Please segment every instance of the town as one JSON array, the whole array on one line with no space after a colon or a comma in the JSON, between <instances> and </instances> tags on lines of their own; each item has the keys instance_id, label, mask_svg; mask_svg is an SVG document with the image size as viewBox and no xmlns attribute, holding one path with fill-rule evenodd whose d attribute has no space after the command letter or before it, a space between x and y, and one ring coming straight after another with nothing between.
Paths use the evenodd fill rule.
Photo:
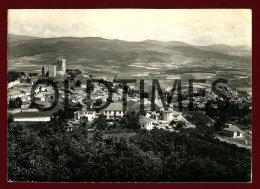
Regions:
<instances>
[{"instance_id":1,"label":"town","mask_svg":"<svg viewBox=\"0 0 260 189\"><path fill-rule=\"evenodd\" d=\"M192 97L192 109L190 106L191 100L189 91L181 91L181 96L178 90L172 91L164 89L148 91L142 91L142 98L140 98L140 90L136 89L132 83L127 86L122 85L122 83L116 81L120 80L116 74L112 81L105 79L98 79L94 78L90 75L84 74L80 70L67 68L65 58L59 58L56 63L42 66L41 73L8 72L8 114L12 115L14 122L49 122L55 113L63 109L68 106L73 115L66 117L66 129L68 132L73 130L84 122L88 122L90 132L95 130L95 123L97 119L105 119L108 125L105 130L115 127L115 123L120 123L120 120L132 112L138 113L139 129L144 129L149 131L156 128L167 130L171 132L179 132L179 128L191 128L195 129L201 127L204 129L213 128L216 130L215 137L222 141L234 144L240 147L251 148L251 141L252 105L251 101L252 95L250 92L246 92L231 88L226 85L220 84L217 91L210 88L203 88L194 86L194 94ZM58 88L59 97L57 98L54 88L49 84L40 84L31 92L32 88L39 79L51 79ZM50 108L55 100L58 100L54 107L48 111L40 111L36 106L45 109ZM226 115L220 115L223 107L227 108ZM86 91L91 91L91 97L87 95ZM165 105L163 99L171 103ZM226 99L228 99L228 107L225 107ZM125 99L124 90L127 94L127 99ZM91 81L89 86L86 80ZM180 103L181 101L182 110L180 110ZM36 105L31 104L32 100Z\"/></svg>"}]
</instances>

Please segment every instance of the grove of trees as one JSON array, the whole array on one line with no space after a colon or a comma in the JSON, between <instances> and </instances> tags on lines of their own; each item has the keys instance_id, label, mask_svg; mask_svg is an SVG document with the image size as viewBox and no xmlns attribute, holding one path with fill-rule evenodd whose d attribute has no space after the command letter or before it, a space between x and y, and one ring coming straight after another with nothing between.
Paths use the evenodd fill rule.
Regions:
<instances>
[{"instance_id":1,"label":"grove of trees","mask_svg":"<svg viewBox=\"0 0 260 189\"><path fill-rule=\"evenodd\" d=\"M151 131L141 130L135 130L135 135L111 135L104 138L105 133L104 128L107 127L104 117L100 117L95 123L97 129L93 132L88 131L89 124L87 122L81 125L72 131L67 132L65 118L62 112L58 112L49 123L40 123L27 125L16 123L10 118L8 125L8 179L11 181L28 181L73 182L99 182L103 181L116 182L131 182L135 181L150 182L247 182L251 181L251 151L226 143L221 142L208 135L202 133L195 129L182 129L177 133L156 129ZM131 113L119 123L122 128L135 128L136 120L130 121L135 115Z\"/></svg>"},{"instance_id":2,"label":"grove of trees","mask_svg":"<svg viewBox=\"0 0 260 189\"><path fill-rule=\"evenodd\" d=\"M14 99L10 99L8 104L8 108L21 108L22 103L22 99L19 97L18 97Z\"/></svg>"}]
</instances>

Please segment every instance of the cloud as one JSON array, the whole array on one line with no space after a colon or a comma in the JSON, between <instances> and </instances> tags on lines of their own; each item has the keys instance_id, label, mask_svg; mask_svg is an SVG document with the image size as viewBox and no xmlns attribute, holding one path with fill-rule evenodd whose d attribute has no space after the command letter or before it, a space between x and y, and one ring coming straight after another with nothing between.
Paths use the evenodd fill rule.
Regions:
<instances>
[{"instance_id":1,"label":"cloud","mask_svg":"<svg viewBox=\"0 0 260 189\"><path fill-rule=\"evenodd\" d=\"M8 32L21 35L29 35L39 37L62 37L66 36L83 37L102 37L112 39L118 39L132 41L140 41L148 39L167 41L177 40L200 45L215 44L246 45L251 46L251 31L252 33L251 13L250 9L160 9L70 9L11 9L8 13Z\"/></svg>"}]
</instances>

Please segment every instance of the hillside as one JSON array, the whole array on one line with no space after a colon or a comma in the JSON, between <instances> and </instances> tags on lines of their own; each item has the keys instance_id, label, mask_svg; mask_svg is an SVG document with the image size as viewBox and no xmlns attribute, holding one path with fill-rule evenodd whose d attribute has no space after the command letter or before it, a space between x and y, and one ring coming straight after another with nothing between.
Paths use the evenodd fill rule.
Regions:
<instances>
[{"instance_id":1,"label":"hillside","mask_svg":"<svg viewBox=\"0 0 260 189\"><path fill-rule=\"evenodd\" d=\"M195 78L205 78L212 81L218 78L222 78L229 79L229 83L235 86L244 87L251 87L251 81L252 66L251 61L251 50L242 46L238 46L234 47L226 45L194 46L180 41L173 41L165 42L153 40L147 40L139 42L133 42L118 40L113 40L96 37L85 37L81 38L73 37L47 38L34 38L9 35L10 39L8 45L8 71L17 71L40 72L42 65L54 64L56 60L59 56L65 58L67 62L67 68L72 68L81 70L84 74L90 74L95 77L101 77L112 78L117 74L123 78L141 78L145 79L160 78L167 82L168 78L180 78L184 80Z\"/></svg>"},{"instance_id":2,"label":"hillside","mask_svg":"<svg viewBox=\"0 0 260 189\"><path fill-rule=\"evenodd\" d=\"M29 40L37 39L39 38L35 37L23 35L8 34L8 42L20 41L24 41L24 40L28 41Z\"/></svg>"},{"instance_id":3,"label":"hillside","mask_svg":"<svg viewBox=\"0 0 260 189\"><path fill-rule=\"evenodd\" d=\"M241 62L246 61L250 61L250 56L234 56L227 53L241 53L241 48L224 45L198 46L191 45L181 42L176 41L164 42L149 40L138 42L131 42L119 40L110 40L102 38L93 37L77 38L73 37L51 38L36 38L25 36L9 35L9 44L8 53L9 57L37 56L35 55L50 57L59 55L70 56L74 56L98 60L112 60L124 63L132 63L137 61L146 62L163 62L168 61L173 55L181 53L182 56L197 58L209 58L229 60L233 60Z\"/></svg>"}]
</instances>

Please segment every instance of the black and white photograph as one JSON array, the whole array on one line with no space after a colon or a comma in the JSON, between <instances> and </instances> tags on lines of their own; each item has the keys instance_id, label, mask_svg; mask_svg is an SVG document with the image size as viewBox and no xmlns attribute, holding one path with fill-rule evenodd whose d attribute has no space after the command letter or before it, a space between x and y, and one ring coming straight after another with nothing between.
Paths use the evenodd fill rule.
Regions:
<instances>
[{"instance_id":1,"label":"black and white photograph","mask_svg":"<svg viewBox=\"0 0 260 189\"><path fill-rule=\"evenodd\" d=\"M164 182L170 183L189 182L211 182L252 183L252 11L248 9L8 9L7 71L8 79L7 90L8 134L7 173L9 182Z\"/></svg>"}]
</instances>

